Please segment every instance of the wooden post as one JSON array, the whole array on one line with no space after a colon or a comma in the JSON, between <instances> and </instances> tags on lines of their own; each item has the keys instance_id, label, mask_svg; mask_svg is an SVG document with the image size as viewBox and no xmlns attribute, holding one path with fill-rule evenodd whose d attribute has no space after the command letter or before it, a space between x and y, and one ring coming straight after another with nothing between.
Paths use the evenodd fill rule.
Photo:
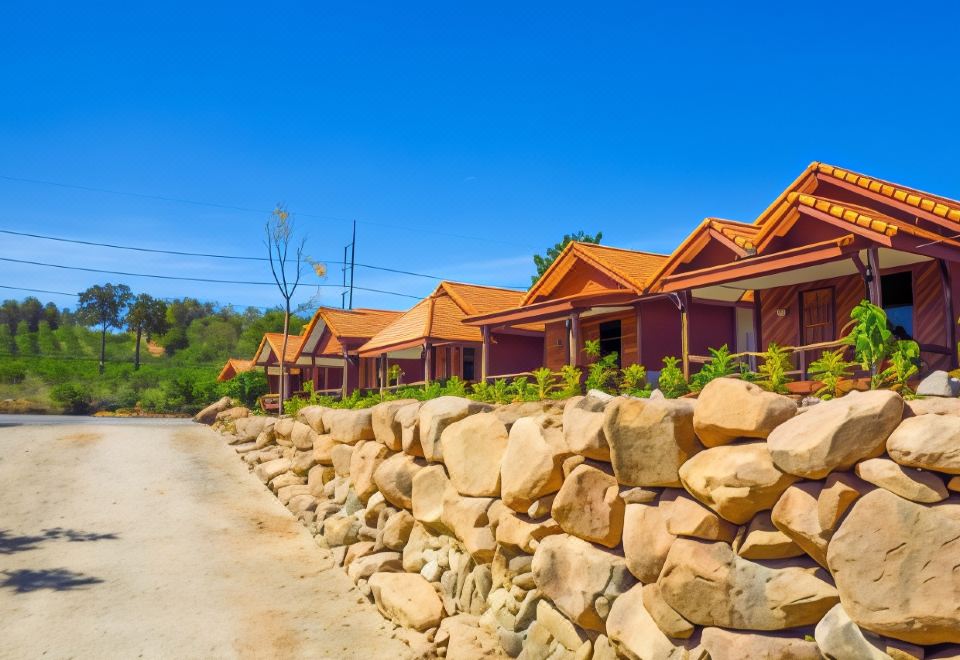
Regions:
<instances>
[{"instance_id":1,"label":"wooden post","mask_svg":"<svg viewBox=\"0 0 960 660\"><path fill-rule=\"evenodd\" d=\"M491 346L490 327L488 326L482 326L482 337L481 368L481 382L486 383L490 374L489 375L490 355Z\"/></svg>"},{"instance_id":2,"label":"wooden post","mask_svg":"<svg viewBox=\"0 0 960 660\"><path fill-rule=\"evenodd\" d=\"M641 309L641 305L637 304L635 307L635 322L636 342L637 360L636 364L643 365L642 348L642 330Z\"/></svg>"},{"instance_id":3,"label":"wooden post","mask_svg":"<svg viewBox=\"0 0 960 660\"><path fill-rule=\"evenodd\" d=\"M348 395L349 367L349 356L346 348L344 348L342 353L344 362L343 365L343 380L341 389L342 399L346 399Z\"/></svg>"},{"instance_id":4,"label":"wooden post","mask_svg":"<svg viewBox=\"0 0 960 660\"><path fill-rule=\"evenodd\" d=\"M938 263L942 287L944 296L946 335L945 339L952 354L951 366L956 366L957 355L956 332L956 323L954 316L952 301L952 287L948 265L944 260L940 259Z\"/></svg>"},{"instance_id":5,"label":"wooden post","mask_svg":"<svg viewBox=\"0 0 960 660\"><path fill-rule=\"evenodd\" d=\"M690 374L689 336L689 328L687 307L685 303L681 309L681 350L683 374L685 379L689 380Z\"/></svg>"},{"instance_id":6,"label":"wooden post","mask_svg":"<svg viewBox=\"0 0 960 660\"><path fill-rule=\"evenodd\" d=\"M579 312L573 312L569 318L568 344L569 352L569 364L573 366L578 366L580 353L580 317Z\"/></svg>"},{"instance_id":7,"label":"wooden post","mask_svg":"<svg viewBox=\"0 0 960 660\"><path fill-rule=\"evenodd\" d=\"M869 270L869 276L868 289L870 302L877 306L882 307L882 294L878 250L876 247L872 247L867 250L867 266Z\"/></svg>"},{"instance_id":8,"label":"wooden post","mask_svg":"<svg viewBox=\"0 0 960 660\"><path fill-rule=\"evenodd\" d=\"M424 346L425 355L424 358L424 382L426 385L430 385L432 374L432 355L431 346L429 341L425 341Z\"/></svg>"},{"instance_id":9,"label":"wooden post","mask_svg":"<svg viewBox=\"0 0 960 660\"><path fill-rule=\"evenodd\" d=\"M384 389L387 385L387 358L386 354L382 354L379 358L379 376L380 386L379 388L381 395L384 391Z\"/></svg>"},{"instance_id":10,"label":"wooden post","mask_svg":"<svg viewBox=\"0 0 960 660\"><path fill-rule=\"evenodd\" d=\"M762 322L761 309L762 311L761 298L761 290L754 290L753 320L754 330L754 341L751 350L759 353L761 344ZM751 355L751 369L755 371L757 368L757 358Z\"/></svg>"}]
</instances>

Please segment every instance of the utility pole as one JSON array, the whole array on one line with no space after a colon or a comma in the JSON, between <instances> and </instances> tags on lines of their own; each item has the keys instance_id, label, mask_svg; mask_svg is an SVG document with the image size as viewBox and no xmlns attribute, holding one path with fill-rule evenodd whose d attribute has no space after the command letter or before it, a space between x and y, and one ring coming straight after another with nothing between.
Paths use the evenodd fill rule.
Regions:
<instances>
[{"instance_id":1,"label":"utility pole","mask_svg":"<svg viewBox=\"0 0 960 660\"><path fill-rule=\"evenodd\" d=\"M352 238L351 243L344 247L344 252L342 272L342 285L346 290L341 295L341 307L344 309L353 309L353 303L354 274L355 264L356 220L353 221ZM349 270L349 279L346 275Z\"/></svg>"}]
</instances>

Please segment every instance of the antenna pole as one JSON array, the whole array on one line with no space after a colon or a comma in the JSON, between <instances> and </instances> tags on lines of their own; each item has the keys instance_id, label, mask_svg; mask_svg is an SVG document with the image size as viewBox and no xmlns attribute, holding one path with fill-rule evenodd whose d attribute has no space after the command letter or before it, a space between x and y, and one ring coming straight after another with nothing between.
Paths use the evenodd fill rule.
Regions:
<instances>
[{"instance_id":1,"label":"antenna pole","mask_svg":"<svg viewBox=\"0 0 960 660\"><path fill-rule=\"evenodd\" d=\"M350 246L350 272L349 295L349 309L353 310L353 294L354 282L355 260L356 225L356 221L354 219L353 223L352 240Z\"/></svg>"}]
</instances>

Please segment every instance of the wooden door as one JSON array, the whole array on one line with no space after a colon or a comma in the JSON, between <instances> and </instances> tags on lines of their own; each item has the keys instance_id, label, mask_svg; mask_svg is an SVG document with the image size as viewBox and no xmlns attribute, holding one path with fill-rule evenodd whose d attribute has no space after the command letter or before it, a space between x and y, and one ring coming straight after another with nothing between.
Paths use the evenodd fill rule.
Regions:
<instances>
[{"instance_id":1,"label":"wooden door","mask_svg":"<svg viewBox=\"0 0 960 660\"><path fill-rule=\"evenodd\" d=\"M836 340L835 331L834 291L832 287L802 291L800 305L801 309L801 345L807 345ZM805 373L806 367L810 361L818 358L823 350L804 351L801 355L801 371Z\"/></svg>"}]
</instances>

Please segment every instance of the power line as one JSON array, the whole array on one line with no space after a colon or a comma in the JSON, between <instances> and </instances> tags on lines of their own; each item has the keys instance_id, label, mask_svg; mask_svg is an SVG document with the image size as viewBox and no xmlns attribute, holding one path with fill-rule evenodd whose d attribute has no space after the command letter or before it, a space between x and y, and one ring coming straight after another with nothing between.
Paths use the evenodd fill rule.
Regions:
<instances>
[{"instance_id":1,"label":"power line","mask_svg":"<svg viewBox=\"0 0 960 660\"><path fill-rule=\"evenodd\" d=\"M185 204L267 215L272 211L241 206L195 200L184 198L109 189L45 180L11 176L0 174L0 179L15 182L50 186L99 193ZM516 242L485 237L465 235L406 224L393 224L362 220L357 220L361 224L406 230L415 229L426 229L436 235L443 235L468 240L476 240L494 243L507 244L516 247ZM351 222L347 218L303 212L297 212L297 216L343 222Z\"/></svg>"},{"instance_id":2,"label":"power line","mask_svg":"<svg viewBox=\"0 0 960 660\"><path fill-rule=\"evenodd\" d=\"M50 294L76 297L80 294L40 289L35 289L29 288L0 285L0 289L15 290L28 292Z\"/></svg>"},{"instance_id":3,"label":"power line","mask_svg":"<svg viewBox=\"0 0 960 660\"><path fill-rule=\"evenodd\" d=\"M7 257L0 257L0 261L60 269L133 277L139 277L166 280L185 281L221 284L232 284L252 286L275 286L274 282L266 282L231 280L154 274L136 273L83 267L16 259ZM421 297L402 293L370 288L354 287L359 290L420 300ZM318 283L308 285L310 286L336 288L342 288L338 285Z\"/></svg>"}]
</instances>

